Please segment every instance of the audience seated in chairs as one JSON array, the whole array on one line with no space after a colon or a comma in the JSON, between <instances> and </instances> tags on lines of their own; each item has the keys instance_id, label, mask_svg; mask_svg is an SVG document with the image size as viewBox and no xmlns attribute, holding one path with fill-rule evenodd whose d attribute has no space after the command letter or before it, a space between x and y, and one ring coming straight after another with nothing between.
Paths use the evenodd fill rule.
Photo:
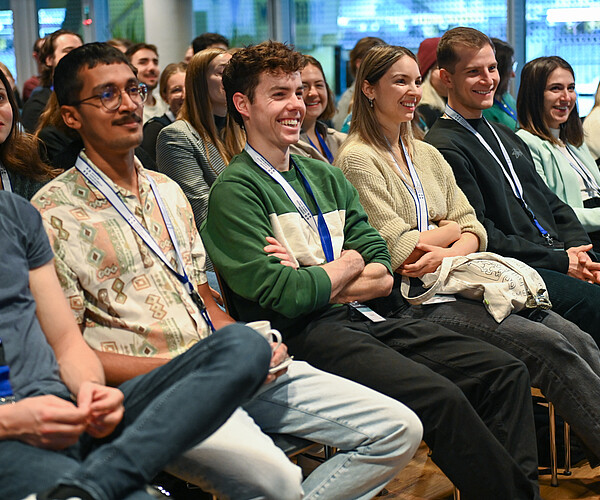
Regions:
<instances>
[{"instance_id":1,"label":"audience seated in chairs","mask_svg":"<svg viewBox=\"0 0 600 500\"><path fill-rule=\"evenodd\" d=\"M537 173L528 147L513 131L500 124L490 123L482 118L482 110L491 107L498 78L492 42L485 34L471 28L455 28L445 33L439 44L437 55L441 79L449 89L448 106L445 117L437 121L424 139L437 148L452 168L458 185L464 192L487 233L489 251L516 258L537 269L546 284L554 310L592 335L598 345L600 341L600 288L593 283L600 283L600 264L592 260L590 239L571 208L560 200L545 184Z\"/></svg>"},{"instance_id":2,"label":"audience seated in chairs","mask_svg":"<svg viewBox=\"0 0 600 500\"><path fill-rule=\"evenodd\" d=\"M142 138L142 106L145 94L130 64L120 51L105 44L87 44L66 56L56 68L54 85L65 123L79 132L85 147L72 168L43 188L34 199L57 256L56 267L65 293L88 344L97 351L109 384L122 383L158 367L168 366L202 339L222 338L234 322L213 300L204 273L204 251L189 203L177 184L162 174L146 171L132 154ZM271 371L258 395L236 410L227 422L209 438L170 464L167 470L211 492L239 499L262 497L273 499L303 498L371 498L411 459L421 440L422 426L413 412L400 403L360 385L320 371L303 362L288 360L285 344L272 351ZM339 448L339 452L302 481L301 472L263 432L289 434ZM200 400L205 407L211 407L211 399L228 396L217 392ZM81 102L96 99L96 105L82 106ZM127 224L142 217L145 225ZM101 95L93 94L96 88L106 89ZM194 418L185 422L195 429Z\"/></svg>"},{"instance_id":3,"label":"audience seated in chairs","mask_svg":"<svg viewBox=\"0 0 600 500\"><path fill-rule=\"evenodd\" d=\"M245 151L235 157L214 183L210 192L207 218L201 232L206 247L218 271L231 289L240 320L268 319L283 334L293 355L326 370L372 387L410 406L424 422L424 438L433 450L433 459L460 490L463 498L539 498L529 377L522 362L488 344L456 333L428 322L387 318L381 322L371 322L372 312L349 302L389 295L393 282L387 244L368 223L355 191L340 171L323 162L289 153L289 146L298 141L305 107L301 97L303 56L279 42L266 42L235 52L222 77L230 115L246 130L248 141ZM311 226L318 219L320 228Z\"/></svg>"},{"instance_id":4,"label":"audience seated in chairs","mask_svg":"<svg viewBox=\"0 0 600 500\"><path fill-rule=\"evenodd\" d=\"M483 303L454 296L413 307L400 294L400 283L403 277L416 281L426 273L435 272L443 259L485 250L487 235L465 196L456 184L451 168L440 153L430 145L412 138L410 123L421 94L420 73L415 57L409 50L401 47L385 46L372 49L362 62L357 79L361 86L354 97L352 133L339 151L335 163L356 188L371 223L387 241L396 283L390 296L368 303L381 315L410 319L424 319L490 343L523 361L528 368L533 386L540 388L591 451L592 463L600 453L600 351L591 336L555 313L534 308L511 314L498 323L486 310ZM393 75L403 74L404 84L395 92ZM391 100L404 102L404 106L394 108ZM416 205L414 196L424 201Z\"/></svg>"}]
</instances>

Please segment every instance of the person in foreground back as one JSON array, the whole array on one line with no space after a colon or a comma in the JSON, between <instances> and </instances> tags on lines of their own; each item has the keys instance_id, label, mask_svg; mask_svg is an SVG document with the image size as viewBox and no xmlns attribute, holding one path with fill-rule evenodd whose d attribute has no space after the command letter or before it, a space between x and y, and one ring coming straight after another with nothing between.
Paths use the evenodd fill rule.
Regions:
<instances>
[{"instance_id":1,"label":"person in foreground back","mask_svg":"<svg viewBox=\"0 0 600 500\"><path fill-rule=\"evenodd\" d=\"M517 134L529 147L538 173L549 187L561 200L572 208L592 241L596 253L600 252L600 172L584 140L584 132L577 108L574 70L567 61L557 56L535 58L523 67L518 98L518 112L520 128Z\"/></svg>"},{"instance_id":2,"label":"person in foreground back","mask_svg":"<svg viewBox=\"0 0 600 500\"><path fill-rule=\"evenodd\" d=\"M231 304L242 321L268 318L283 334L292 354L322 369L369 386L411 407L423 422L425 440L432 449L433 459L467 499L512 499L539 498L529 378L521 362L490 345L424 321L381 318L354 302L389 295L393 281L387 244L368 223L356 191L339 170L324 162L288 153L290 146L298 141L305 110L301 74L304 58L288 46L277 42L266 42L236 52L222 75L230 114L247 132L246 150L234 158L214 183L210 193L207 218L201 232L212 261L231 290Z\"/></svg>"},{"instance_id":3,"label":"person in foreground back","mask_svg":"<svg viewBox=\"0 0 600 500\"><path fill-rule=\"evenodd\" d=\"M34 197L54 249L60 282L88 344L96 351L110 384L122 383L161 366L168 366L205 338L219 337L235 321L218 307L207 285L204 266L205 251L195 226L192 210L179 186L162 174L146 171L134 156L134 149L142 140L142 110L146 87L137 80L134 69L121 52L105 44L92 43L74 51L57 66L54 83L64 122L79 133L85 146L73 167L50 183ZM371 498L411 459L421 439L421 424L413 413L398 402L352 382L322 372L300 361L289 361L285 344L272 351L271 371L259 393L235 411L226 423L213 435L169 465L168 471L213 493L240 500L258 498L281 500L305 498ZM294 435L338 448L339 452L314 470L304 481L298 467L292 463L264 432ZM210 407L210 397L202 402Z\"/></svg>"},{"instance_id":4,"label":"person in foreground back","mask_svg":"<svg viewBox=\"0 0 600 500\"><path fill-rule=\"evenodd\" d=\"M52 252L39 214L27 201L13 193L0 191L0 249L2 256L0 265L0 341L0 485L2 500L20 500L32 492L31 498L54 500L139 500L152 498L143 488L165 465L190 447L211 435L238 406L251 397L265 379L270 359L269 345L257 334L243 325L232 325L218 334L201 342L169 364L116 388L106 387L102 364L85 342L62 291L54 269Z\"/></svg>"},{"instance_id":5,"label":"person in foreground back","mask_svg":"<svg viewBox=\"0 0 600 500\"><path fill-rule=\"evenodd\" d=\"M452 168L458 185L464 192L488 235L488 250L504 256L516 258L535 268L541 275L547 287L554 310L593 336L596 343L600 345L600 288L594 284L600 282L600 264L593 261L588 253L592 248L589 238L572 209L561 201L545 184L537 173L528 147L513 131L500 124L490 123L482 117L482 111L492 106L499 79L493 45L486 35L472 28L461 27L450 30L444 34L438 47L438 61L441 79L450 91L445 116L438 120L424 139L437 148Z\"/></svg>"},{"instance_id":6,"label":"person in foreground back","mask_svg":"<svg viewBox=\"0 0 600 500\"><path fill-rule=\"evenodd\" d=\"M370 221L388 243L396 284L390 296L370 303L379 314L403 318L426 319L463 334L486 341L522 360L528 367L533 386L540 388L547 398L555 404L557 412L568 422L595 456L600 456L600 352L591 336L555 313L534 308L511 314L499 323L490 315L480 301L445 295L418 306L411 306L399 293L402 276L418 279L427 273L435 272L444 258L465 255L485 249L487 239L485 231L455 180L450 167L439 152L429 144L413 139L410 124L421 94L421 79L414 55L403 47L384 46L371 49L363 61L357 77L363 88L355 96L353 108L353 124L348 141L341 147L335 162L357 189Z\"/></svg>"}]
</instances>

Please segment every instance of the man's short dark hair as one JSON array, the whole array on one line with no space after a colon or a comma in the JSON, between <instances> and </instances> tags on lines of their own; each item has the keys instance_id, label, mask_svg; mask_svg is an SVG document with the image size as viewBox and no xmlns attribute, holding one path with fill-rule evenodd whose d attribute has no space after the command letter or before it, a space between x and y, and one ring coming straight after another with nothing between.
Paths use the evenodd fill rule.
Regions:
<instances>
[{"instance_id":1,"label":"man's short dark hair","mask_svg":"<svg viewBox=\"0 0 600 500\"><path fill-rule=\"evenodd\" d=\"M147 49L153 51L158 57L158 51L156 46L152 44L142 43L138 43L131 46L126 50L125 54L127 58L131 61L131 60L135 53L143 49Z\"/></svg>"},{"instance_id":2,"label":"man's short dark hair","mask_svg":"<svg viewBox=\"0 0 600 500\"><path fill-rule=\"evenodd\" d=\"M254 92L259 82L259 78L261 73L278 74L289 74L301 71L305 64L304 57L291 46L286 44L274 41L266 41L256 45L247 47L235 52L225 68L223 75L223 84L226 94L228 112L237 123L243 127L243 121L233 102L233 95L238 92L242 93L253 103Z\"/></svg>"},{"instance_id":3,"label":"man's short dark hair","mask_svg":"<svg viewBox=\"0 0 600 500\"><path fill-rule=\"evenodd\" d=\"M225 37L217 33L203 33L195 38L192 42L192 47L194 54L212 46L213 45L223 45L229 49L229 40Z\"/></svg>"},{"instance_id":4,"label":"man's short dark hair","mask_svg":"<svg viewBox=\"0 0 600 500\"><path fill-rule=\"evenodd\" d=\"M91 69L100 64L125 64L131 68L133 73L137 75L137 71L124 54L119 50L105 43L94 42L94 43L85 44L71 51L60 60L54 71L54 90L56 94L59 105L70 105L76 102L80 99L80 93L83 86L83 82L81 74L82 69Z\"/></svg>"},{"instance_id":5,"label":"man's short dark hair","mask_svg":"<svg viewBox=\"0 0 600 500\"><path fill-rule=\"evenodd\" d=\"M445 69L451 73L454 73L455 66L460 60L461 46L471 49L481 49L487 44L495 51L494 44L488 36L481 32L473 28L465 27L458 27L447 31L441 38L437 50L437 61L439 67Z\"/></svg>"},{"instance_id":6,"label":"man's short dark hair","mask_svg":"<svg viewBox=\"0 0 600 500\"><path fill-rule=\"evenodd\" d=\"M82 38L79 34L69 30L64 29L60 29L46 36L39 52L39 61L42 65L41 74L41 84L46 87L50 86L52 82L53 67L49 67L46 63L47 58L54 55L54 52L56 48L56 40L63 35L72 35L78 37L83 42Z\"/></svg>"}]
</instances>

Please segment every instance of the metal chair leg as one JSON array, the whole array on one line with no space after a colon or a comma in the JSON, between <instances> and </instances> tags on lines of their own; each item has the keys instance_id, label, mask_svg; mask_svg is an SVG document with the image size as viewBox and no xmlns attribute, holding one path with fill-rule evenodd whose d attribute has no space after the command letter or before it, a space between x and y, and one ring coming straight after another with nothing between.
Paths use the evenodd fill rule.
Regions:
<instances>
[{"instance_id":1,"label":"metal chair leg","mask_svg":"<svg viewBox=\"0 0 600 500\"><path fill-rule=\"evenodd\" d=\"M571 458L570 435L570 427L569 425L565 420L564 425L564 435L565 457L565 463L563 475L571 475Z\"/></svg>"},{"instance_id":2,"label":"metal chair leg","mask_svg":"<svg viewBox=\"0 0 600 500\"><path fill-rule=\"evenodd\" d=\"M556 427L554 405L548 400L549 421L550 433L550 451L551 473L551 486L556 487L558 486L557 454L556 445Z\"/></svg>"}]
</instances>

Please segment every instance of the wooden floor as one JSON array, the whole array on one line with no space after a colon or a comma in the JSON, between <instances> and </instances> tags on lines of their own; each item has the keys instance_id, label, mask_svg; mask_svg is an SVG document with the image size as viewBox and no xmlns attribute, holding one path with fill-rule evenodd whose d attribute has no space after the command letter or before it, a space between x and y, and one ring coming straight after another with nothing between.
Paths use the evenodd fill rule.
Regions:
<instances>
[{"instance_id":1,"label":"wooden floor","mask_svg":"<svg viewBox=\"0 0 600 500\"><path fill-rule=\"evenodd\" d=\"M376 497L382 500L400 499L407 500L444 500L452 497L453 487L450 482L427 456L427 447L422 444L413 460L409 464L387 487L388 495ZM600 499L600 469L591 470L589 466L585 465L573 467L573 474L567 477L559 475L559 487L550 487L550 476L540 476L540 486L542 498L546 500L571 499Z\"/></svg>"}]
</instances>

